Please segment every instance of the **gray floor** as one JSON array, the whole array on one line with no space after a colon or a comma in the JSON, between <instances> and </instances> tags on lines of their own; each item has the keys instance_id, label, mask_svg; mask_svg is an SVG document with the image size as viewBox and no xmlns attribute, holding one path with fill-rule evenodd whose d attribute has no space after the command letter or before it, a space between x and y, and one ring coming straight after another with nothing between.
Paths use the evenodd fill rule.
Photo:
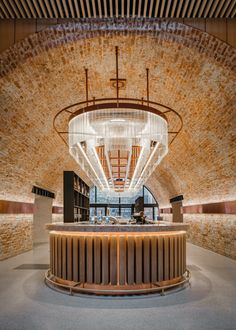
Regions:
<instances>
[{"instance_id":1,"label":"gray floor","mask_svg":"<svg viewBox=\"0 0 236 330\"><path fill-rule=\"evenodd\" d=\"M35 246L33 251L18 256L1 262L0 275L0 329L42 330L47 329L53 330L68 329L179 329L198 329L236 329L236 261L224 257L190 244L188 244L188 266L192 274L191 282L192 286L163 297L157 294L148 296L118 297L113 298L88 296L83 295L71 297L54 291L45 286L43 279L45 270L49 261L49 253L47 244ZM33 270L33 264L39 264Z\"/></svg>"}]
</instances>

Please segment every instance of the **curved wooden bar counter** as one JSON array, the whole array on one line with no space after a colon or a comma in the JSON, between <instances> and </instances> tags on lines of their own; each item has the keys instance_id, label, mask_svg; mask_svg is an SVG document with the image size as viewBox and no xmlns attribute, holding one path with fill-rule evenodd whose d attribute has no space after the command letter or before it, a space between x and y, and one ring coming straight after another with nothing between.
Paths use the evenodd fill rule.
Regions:
<instances>
[{"instance_id":1,"label":"curved wooden bar counter","mask_svg":"<svg viewBox=\"0 0 236 330\"><path fill-rule=\"evenodd\" d=\"M148 225L99 225L67 224L51 224L46 226L50 230L50 270L46 277L49 282L74 291L101 294L124 294L145 293L162 289L171 286L182 283L186 281L186 232L187 226L183 224L170 224L166 225L162 224Z\"/></svg>"}]
</instances>

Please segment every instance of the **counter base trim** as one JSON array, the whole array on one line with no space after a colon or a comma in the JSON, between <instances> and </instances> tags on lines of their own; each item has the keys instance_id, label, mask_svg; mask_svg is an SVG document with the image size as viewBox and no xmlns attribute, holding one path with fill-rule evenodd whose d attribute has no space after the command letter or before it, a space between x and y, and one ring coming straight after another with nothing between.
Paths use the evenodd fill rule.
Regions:
<instances>
[{"instance_id":1,"label":"counter base trim","mask_svg":"<svg viewBox=\"0 0 236 330\"><path fill-rule=\"evenodd\" d=\"M45 274L45 281L48 287L55 289L60 292L72 295L81 293L99 295L106 295L110 296L121 295L143 294L156 293L160 293L160 295L165 295L165 291L179 287L183 287L187 285L186 284L190 285L190 281L191 275L187 268L186 271L182 276L171 280L159 282L145 284L139 285L136 284L132 285L110 285L112 284L104 285L99 285L84 283L70 281L59 278L51 274L50 268Z\"/></svg>"}]
</instances>

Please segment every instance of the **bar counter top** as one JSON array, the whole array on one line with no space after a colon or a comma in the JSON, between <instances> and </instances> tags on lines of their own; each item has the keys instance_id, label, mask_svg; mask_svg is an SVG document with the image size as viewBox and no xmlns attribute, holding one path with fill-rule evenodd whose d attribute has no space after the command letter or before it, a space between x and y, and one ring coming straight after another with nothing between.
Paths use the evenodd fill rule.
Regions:
<instances>
[{"instance_id":1,"label":"bar counter top","mask_svg":"<svg viewBox=\"0 0 236 330\"><path fill-rule=\"evenodd\" d=\"M79 223L52 223L46 225L46 229L51 231L74 232L114 232L166 232L181 231L185 231L188 229L188 225L183 223L175 223L160 221L153 224L142 224L144 225L136 224L101 224Z\"/></svg>"}]
</instances>

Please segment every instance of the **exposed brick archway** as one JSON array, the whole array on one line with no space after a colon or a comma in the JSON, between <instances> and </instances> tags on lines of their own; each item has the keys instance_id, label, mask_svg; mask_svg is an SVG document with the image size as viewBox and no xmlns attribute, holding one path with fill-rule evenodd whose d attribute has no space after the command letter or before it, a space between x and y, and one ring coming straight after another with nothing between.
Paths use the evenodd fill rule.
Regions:
<instances>
[{"instance_id":1,"label":"exposed brick archway","mask_svg":"<svg viewBox=\"0 0 236 330\"><path fill-rule=\"evenodd\" d=\"M89 68L90 85L89 92L91 97L112 97L114 92L109 85L109 80L114 74L114 47L118 44L121 51L121 74L127 78L127 88L122 93L124 97L145 97L145 67L150 67L150 98L171 107L180 113L184 122L183 131L171 148L167 156L148 181L148 185L155 194L161 206L167 204L170 197L182 192L188 202L216 201L235 198L234 146L232 137L235 133L235 73L236 51L232 47L205 33L175 22L163 21L126 20L95 20L87 24L74 23L54 27L33 35L12 47L0 56L1 67L0 74L3 144L3 163L1 167L3 199L32 201L31 186L36 182L58 192L56 202L61 203L62 179L62 170L67 169L80 170L70 157L68 151L53 130L52 123L55 115L62 107L85 99L84 80L84 67Z\"/></svg>"}]
</instances>

